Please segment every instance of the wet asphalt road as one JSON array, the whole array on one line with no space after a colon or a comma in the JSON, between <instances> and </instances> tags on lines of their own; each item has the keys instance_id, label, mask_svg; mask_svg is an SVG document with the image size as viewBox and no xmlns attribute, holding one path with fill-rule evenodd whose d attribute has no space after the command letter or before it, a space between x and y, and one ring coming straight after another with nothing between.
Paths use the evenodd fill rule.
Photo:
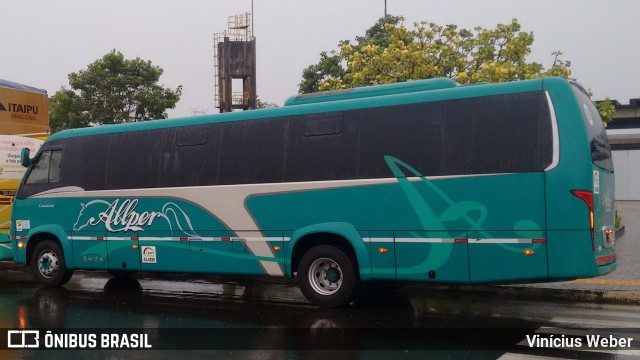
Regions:
<instances>
[{"instance_id":1,"label":"wet asphalt road","mask_svg":"<svg viewBox=\"0 0 640 360\"><path fill-rule=\"evenodd\" d=\"M437 291L430 288L384 288L385 296L379 296L381 284L370 286L356 305L332 310L318 309L308 304L297 288L288 282L274 283L241 278L234 281L220 281L207 277L154 276L140 275L138 279L118 280L102 272L77 273L64 288L41 288L32 281L30 274L13 271L0 271L0 328L5 329L0 336L5 337L7 329L35 329L52 328L56 331L123 332L143 332L148 334L152 350L117 350L0 350L0 359L81 358L175 358L187 353L190 359L203 358L299 359L316 358L382 359L389 358L453 358L520 359L529 355L568 358L640 358L640 306L511 299L497 294L475 294L467 292ZM530 348L525 338L535 335L573 338L593 334L611 335L635 339L631 348L613 349L554 349Z\"/></svg>"}]
</instances>

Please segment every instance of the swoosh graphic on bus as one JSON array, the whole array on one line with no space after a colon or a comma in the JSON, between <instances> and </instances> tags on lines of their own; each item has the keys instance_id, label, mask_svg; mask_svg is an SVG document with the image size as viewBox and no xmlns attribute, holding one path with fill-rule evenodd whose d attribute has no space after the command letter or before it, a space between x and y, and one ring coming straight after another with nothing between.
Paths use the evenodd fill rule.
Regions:
<instances>
[{"instance_id":1,"label":"swoosh graphic on bus","mask_svg":"<svg viewBox=\"0 0 640 360\"><path fill-rule=\"evenodd\" d=\"M414 168L406 163L392 156L386 155L385 160L411 205L423 228L432 231L438 231L433 237L466 237L466 233L462 234L451 234L446 231L445 223L462 219L469 224L469 231L478 231L484 239L493 237L483 229L482 225L488 215L487 207L478 202L470 201L455 202L432 181L428 179ZM447 262L451 255L454 244L448 243L429 248L430 252L426 259L419 264L410 268L398 269L398 273L412 273L423 269L427 266L431 269L438 269ZM424 184L438 197L430 202L434 204L436 199L444 203L446 207L439 215L419 191L416 187L420 183ZM515 232L524 225L531 229L541 230L539 226L531 220L520 220L514 226ZM523 249L506 244L500 243L496 245L506 250L520 253ZM403 169L409 172L420 180L419 182L410 181L406 176ZM481 214L475 219L470 216L471 211ZM532 245L531 250L536 250L542 245L538 243ZM416 237L421 237L417 234L412 233Z\"/></svg>"}]
</instances>

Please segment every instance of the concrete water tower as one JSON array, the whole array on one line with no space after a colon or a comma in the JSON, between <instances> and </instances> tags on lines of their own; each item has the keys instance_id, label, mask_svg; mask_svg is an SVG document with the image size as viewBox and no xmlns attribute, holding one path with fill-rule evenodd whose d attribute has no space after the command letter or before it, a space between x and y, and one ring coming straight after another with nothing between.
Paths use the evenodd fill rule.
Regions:
<instances>
[{"instance_id":1,"label":"concrete water tower","mask_svg":"<svg viewBox=\"0 0 640 360\"><path fill-rule=\"evenodd\" d=\"M240 15L230 16L228 20L228 29L221 33L214 34L214 47L215 101L217 107L222 112L229 112L235 109L247 110L256 108L256 51L255 38L252 34L251 27L251 13L246 13Z\"/></svg>"}]
</instances>

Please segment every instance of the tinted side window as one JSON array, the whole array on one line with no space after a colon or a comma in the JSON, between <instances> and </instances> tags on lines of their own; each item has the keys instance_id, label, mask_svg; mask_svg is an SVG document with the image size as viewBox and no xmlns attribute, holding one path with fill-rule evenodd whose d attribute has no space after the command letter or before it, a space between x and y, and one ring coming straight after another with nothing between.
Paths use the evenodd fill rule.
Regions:
<instances>
[{"instance_id":1,"label":"tinted side window","mask_svg":"<svg viewBox=\"0 0 640 360\"><path fill-rule=\"evenodd\" d=\"M405 162L426 176L501 173L535 171L542 171L551 163L552 151L551 118L543 91L452 100L364 110L350 113L347 117L355 117L359 123L357 177L383 177L392 175L384 160L384 155L390 155Z\"/></svg>"},{"instance_id":2,"label":"tinted side window","mask_svg":"<svg viewBox=\"0 0 640 360\"><path fill-rule=\"evenodd\" d=\"M394 176L383 158L388 155L400 159L426 176L543 171L551 162L552 152L551 118L544 91L521 93L353 110L336 113L324 113L265 119L240 121L126 133L119 133L69 139L66 151L75 154L64 163L64 186L79 186L87 190L266 183L381 178Z\"/></svg>"},{"instance_id":3,"label":"tinted side window","mask_svg":"<svg viewBox=\"0 0 640 360\"><path fill-rule=\"evenodd\" d=\"M542 91L455 100L446 103L446 120L443 130L443 163L442 174L473 174L542 171L551 163L552 149L551 123L549 109Z\"/></svg>"},{"instance_id":4,"label":"tinted side window","mask_svg":"<svg viewBox=\"0 0 640 360\"><path fill-rule=\"evenodd\" d=\"M326 113L307 115L303 115L291 120L290 131L288 135L287 156L284 181L314 181L358 178L357 152L358 140L358 118L348 115L352 112Z\"/></svg>"}]
</instances>

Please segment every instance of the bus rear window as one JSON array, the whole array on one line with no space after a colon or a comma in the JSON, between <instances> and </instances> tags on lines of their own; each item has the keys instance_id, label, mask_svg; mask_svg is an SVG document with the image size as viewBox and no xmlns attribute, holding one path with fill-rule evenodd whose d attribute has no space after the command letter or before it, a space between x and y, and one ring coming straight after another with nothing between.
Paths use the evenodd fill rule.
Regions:
<instances>
[{"instance_id":1,"label":"bus rear window","mask_svg":"<svg viewBox=\"0 0 640 360\"><path fill-rule=\"evenodd\" d=\"M593 164L608 171L613 171L613 165L610 146L604 125L597 109L588 96L575 86L571 86L577 98L588 133Z\"/></svg>"}]
</instances>

